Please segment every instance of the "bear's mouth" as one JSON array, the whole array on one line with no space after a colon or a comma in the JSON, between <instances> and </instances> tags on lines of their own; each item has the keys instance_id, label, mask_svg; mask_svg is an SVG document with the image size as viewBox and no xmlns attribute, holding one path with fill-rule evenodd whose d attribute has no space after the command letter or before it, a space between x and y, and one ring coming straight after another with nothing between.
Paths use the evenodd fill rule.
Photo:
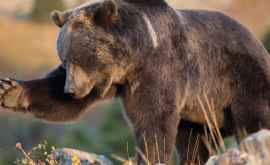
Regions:
<instances>
[{"instance_id":1,"label":"bear's mouth","mask_svg":"<svg viewBox=\"0 0 270 165\"><path fill-rule=\"evenodd\" d=\"M74 93L71 94L73 98L78 99L82 99L88 96L89 95L93 95L94 92L95 94L95 96L99 98L105 98L106 96L109 92L113 84L112 79L110 78L99 81L93 81L90 83L81 88L76 88L74 92Z\"/></svg>"},{"instance_id":2,"label":"bear's mouth","mask_svg":"<svg viewBox=\"0 0 270 165\"><path fill-rule=\"evenodd\" d=\"M117 92L117 87L113 85L112 85L109 90L104 97L101 97L102 89L99 88L101 87L94 86L94 87L87 96L84 97L88 99L89 98L93 100L98 101L100 99L112 98L112 97L116 96Z\"/></svg>"},{"instance_id":3,"label":"bear's mouth","mask_svg":"<svg viewBox=\"0 0 270 165\"><path fill-rule=\"evenodd\" d=\"M102 98L106 97L106 96L111 88L112 86L112 81L109 77L108 79L100 80L102 81L97 81L91 85L89 89L88 90L89 92L87 93L89 94L93 93L91 92L93 91L97 92L97 96L100 98ZM86 94L86 93L84 94L80 96L78 97L80 98L84 97L88 94ZM86 95L84 96L83 95L84 95Z\"/></svg>"},{"instance_id":4,"label":"bear's mouth","mask_svg":"<svg viewBox=\"0 0 270 165\"><path fill-rule=\"evenodd\" d=\"M70 94L76 99L82 99L88 95L89 95L91 91L95 88L98 89L99 98L103 99L107 95L111 88L114 83L120 83L124 74L124 73L120 72L116 72L120 69L112 69L110 72L93 71L90 73L85 72L80 66L72 64L69 64L69 67L67 67L67 73L65 87L65 93Z\"/></svg>"},{"instance_id":5,"label":"bear's mouth","mask_svg":"<svg viewBox=\"0 0 270 165\"><path fill-rule=\"evenodd\" d=\"M101 98L104 98L107 94L108 93L112 86L113 82L112 78L108 78L108 79L103 81L99 88L99 93Z\"/></svg>"},{"instance_id":6,"label":"bear's mouth","mask_svg":"<svg viewBox=\"0 0 270 165\"><path fill-rule=\"evenodd\" d=\"M77 88L73 94L73 97L76 99L82 99L88 95L92 92L95 86L96 82L93 82L81 88Z\"/></svg>"}]
</instances>

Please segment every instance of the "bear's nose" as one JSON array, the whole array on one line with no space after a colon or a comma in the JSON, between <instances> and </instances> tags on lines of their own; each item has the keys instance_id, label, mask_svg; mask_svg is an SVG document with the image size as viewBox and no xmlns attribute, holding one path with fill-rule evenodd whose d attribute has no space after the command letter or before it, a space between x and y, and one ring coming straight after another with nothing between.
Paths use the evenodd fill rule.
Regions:
<instances>
[{"instance_id":1,"label":"bear's nose","mask_svg":"<svg viewBox=\"0 0 270 165\"><path fill-rule=\"evenodd\" d=\"M67 94L75 94L75 86L69 83L66 83L64 88L64 92Z\"/></svg>"}]
</instances>

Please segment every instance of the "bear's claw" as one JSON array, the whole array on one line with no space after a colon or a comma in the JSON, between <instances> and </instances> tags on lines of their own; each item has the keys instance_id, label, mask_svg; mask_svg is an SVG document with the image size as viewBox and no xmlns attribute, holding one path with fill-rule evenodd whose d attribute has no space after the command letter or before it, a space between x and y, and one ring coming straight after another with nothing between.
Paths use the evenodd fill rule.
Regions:
<instances>
[{"instance_id":1,"label":"bear's claw","mask_svg":"<svg viewBox=\"0 0 270 165\"><path fill-rule=\"evenodd\" d=\"M9 78L4 78L6 79L0 79L0 105L5 108L9 108L14 109L19 108L21 104L21 98L23 91L23 89L16 80L13 80Z\"/></svg>"}]
</instances>

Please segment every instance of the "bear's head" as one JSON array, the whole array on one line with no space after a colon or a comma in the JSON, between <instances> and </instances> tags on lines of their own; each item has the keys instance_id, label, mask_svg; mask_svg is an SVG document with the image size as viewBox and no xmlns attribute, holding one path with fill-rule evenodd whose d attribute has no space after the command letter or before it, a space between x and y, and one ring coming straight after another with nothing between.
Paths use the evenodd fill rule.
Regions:
<instances>
[{"instance_id":1,"label":"bear's head","mask_svg":"<svg viewBox=\"0 0 270 165\"><path fill-rule=\"evenodd\" d=\"M144 43L145 34L142 26L144 22L142 18L137 16L140 14L128 4L124 2L116 0L105 0L87 4L64 12L54 11L52 14L52 19L56 25L61 28L57 40L57 48L59 56L66 70L66 75L65 92L72 94L77 98L82 98L89 94L93 87L97 87L100 91L101 96L105 96L112 84L123 83L132 72L134 70L136 63L136 54L144 48L138 45L144 45L146 41Z\"/></svg>"}]
</instances>

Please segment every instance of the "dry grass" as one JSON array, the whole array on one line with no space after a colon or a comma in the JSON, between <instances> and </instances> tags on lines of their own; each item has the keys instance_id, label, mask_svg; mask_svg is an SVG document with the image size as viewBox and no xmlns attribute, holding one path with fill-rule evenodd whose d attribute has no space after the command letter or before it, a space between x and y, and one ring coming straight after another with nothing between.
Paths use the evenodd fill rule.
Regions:
<instances>
[{"instance_id":1,"label":"dry grass","mask_svg":"<svg viewBox=\"0 0 270 165\"><path fill-rule=\"evenodd\" d=\"M222 158L223 163L221 163L222 165L237 164L246 164L243 162L248 162L248 164L253 165L265 165L270 163L270 140L269 134L266 130L260 131L260 135L257 134L256 137L252 134L249 138L246 130L238 130L237 135L239 138L243 140L240 145L238 158L230 154L225 146L225 143L220 131L217 123L217 119L214 106L206 95L202 99L198 97L198 101L201 106L204 116L207 122L207 128L205 128L205 137L202 138L209 151L210 155L220 155L224 153L228 155ZM263 133L261 132L266 131Z\"/></svg>"},{"instance_id":2,"label":"dry grass","mask_svg":"<svg viewBox=\"0 0 270 165\"><path fill-rule=\"evenodd\" d=\"M216 154L220 152L224 152L226 150L225 148L225 144L219 128L217 121L217 117L215 111L214 105L210 103L210 101L208 97L204 94L204 101L199 97L197 97L199 103L203 112L204 117L207 123L208 129L205 129L205 136L203 140L206 145L208 148L210 154ZM208 130L209 128L209 132ZM209 134L210 132L210 136Z\"/></svg>"}]
</instances>

